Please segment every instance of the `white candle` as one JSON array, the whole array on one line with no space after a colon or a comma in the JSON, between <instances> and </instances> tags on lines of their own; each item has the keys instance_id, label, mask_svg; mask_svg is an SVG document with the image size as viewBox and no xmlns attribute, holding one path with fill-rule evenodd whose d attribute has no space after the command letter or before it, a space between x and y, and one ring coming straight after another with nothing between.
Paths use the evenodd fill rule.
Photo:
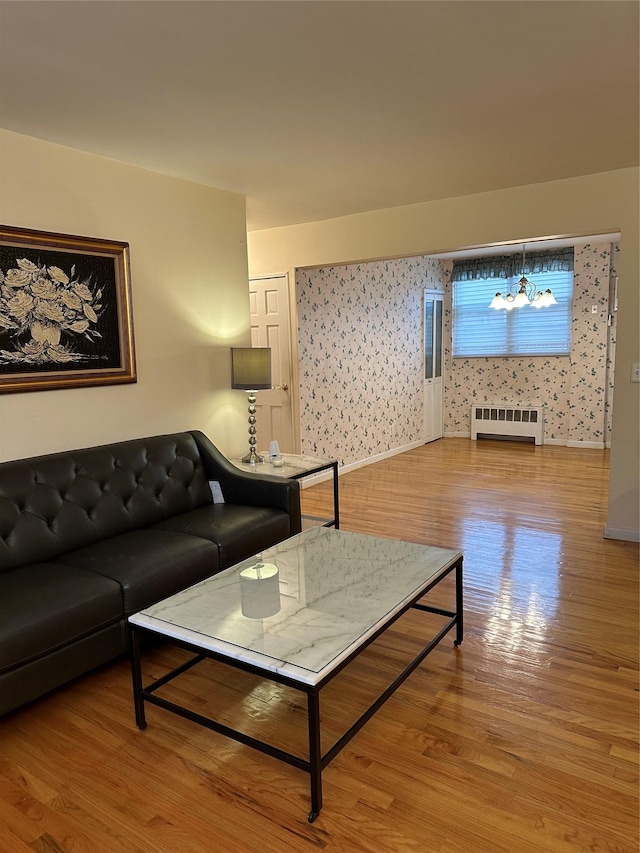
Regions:
<instances>
[{"instance_id":1,"label":"white candle","mask_svg":"<svg viewBox=\"0 0 640 853\"><path fill-rule=\"evenodd\" d=\"M280 609L279 574L276 564L259 562L254 565L244 569L240 573L241 599L241 608L244 616L250 618L264 618L277 614Z\"/></svg>"}]
</instances>

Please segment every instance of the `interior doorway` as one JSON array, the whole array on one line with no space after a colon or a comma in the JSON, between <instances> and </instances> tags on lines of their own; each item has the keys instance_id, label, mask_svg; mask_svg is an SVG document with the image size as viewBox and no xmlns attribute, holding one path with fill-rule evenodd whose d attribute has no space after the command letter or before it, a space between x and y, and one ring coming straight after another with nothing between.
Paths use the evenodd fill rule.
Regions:
<instances>
[{"instance_id":1,"label":"interior doorway","mask_svg":"<svg viewBox=\"0 0 640 853\"><path fill-rule=\"evenodd\" d=\"M476 388L477 379L471 368L460 365L465 372L459 384L453 381L450 353L451 309L446 266L458 258L481 256L485 254L508 254L522 251L522 242L513 242L470 247L439 253L426 253L418 259L442 262L443 268L442 276L418 274L414 279L416 283L421 282L426 289L443 289L445 294L441 391L443 416L441 421L436 415L436 425L419 415L418 429L414 429L407 441L396 429L386 433L377 444L371 442L365 454L360 453L361 447L350 440L341 441L341 437L334 438L333 424L355 414L361 416L366 410L367 401L362 396L352 399L353 394L359 390L352 382L343 394L342 384L337 383L330 390L332 407L324 406L322 419L323 432L331 435L331 442L327 439L322 450L328 455L339 455L343 465L361 464L364 458L375 457L379 446L383 452L388 452L388 443L392 445L392 450L406 446L414 440L430 441L438 437L438 423L443 435L462 437L470 434L468 422L470 407L464 396L467 390ZM613 293L619 249L619 233L608 233L596 235L555 238L531 238L526 241L527 250L538 251L572 245L585 256L582 272L585 294L579 294L585 305L577 307L577 322L589 324L590 333L588 340L590 348L599 357L606 358L606 377L602 369L602 378L592 384L587 369L578 378L590 392L588 419L584 419L588 429L592 424L601 431L599 435L580 435L575 439L581 447L587 442L591 446L610 446L615 359L615 296L608 298L601 286L609 277L603 268L596 273L593 261L584 252L592 251L602 260L603 256L596 244L607 243L610 257L612 289ZM306 418L311 395L317 391L317 386L305 381L301 387L298 383L300 369L297 358L304 356L308 359L315 355L314 346L318 349L317 358L322 365L327 352L319 347L320 336L314 344L300 325L300 319L296 316L297 302L296 295L305 277L317 272L317 268L301 268L289 275L276 275L254 279L251 284L255 291L259 282L270 290L276 280L286 281L288 297L284 304L287 314L287 325L279 324L279 334L287 337L286 355L289 361L284 375L290 377L290 381L276 378L274 362L274 385L285 383L290 386L286 393L288 434L292 437L291 444L281 444L281 448L290 447L299 452L307 423L300 420ZM326 294L323 290L318 297L318 311L326 310L327 335L335 333L336 311L342 311L343 321L349 305L347 290L343 293L335 280L337 273L327 267ZM420 403L423 412L435 410L426 404L427 393L423 359L420 352L421 341L412 339L412 353L417 356L417 363L412 363L413 374L419 384L412 390L411 399ZM519 377L506 376L508 383L503 392L515 401L524 393L516 387ZM421 304L423 291L421 290L413 323L422 338L423 310ZM557 431L553 435L550 429L548 440L558 444L573 439L571 431ZM345 265L350 269L360 270L357 274L363 277L365 267L381 262L373 260ZM609 338L606 352L600 345L603 318L606 326L607 317L609 324L608 332ZM267 429L278 435L279 424L270 425L271 413L264 415L265 430L261 433L267 439ZM552 413L560 425L564 425L562 405L554 402L555 409ZM267 293L259 297L265 307L266 316L274 314L266 303ZM500 364L501 373L496 369L496 377L502 381L502 376L508 365ZM605 389L606 401L597 396L599 387ZM596 322L595 313L599 315L597 337L592 327ZM376 369L376 353L372 353L371 369ZM263 347L269 344L265 333L261 339ZM352 325L357 330L359 321L356 316ZM266 393L260 395L258 401L268 398ZM315 298L317 288L311 291L311 298ZM493 388L488 388L487 395L494 394ZM388 343L392 347L396 345L394 338ZM416 263L410 258L406 258L406 263ZM369 387L375 387L374 376ZM338 347L342 347L342 340L337 340ZM354 436L363 434L354 429ZM578 366L586 364L582 358ZM364 381L368 383L369 377L365 376ZM310 418L314 428L317 424ZM274 295L269 293L269 298L274 299ZM306 301L299 304L304 308ZM342 380L346 381L343 370ZM594 418L589 417L593 410ZM366 287L362 281L359 286ZM321 304L332 308L323 308ZM323 346L327 343L323 337Z\"/></svg>"}]
</instances>

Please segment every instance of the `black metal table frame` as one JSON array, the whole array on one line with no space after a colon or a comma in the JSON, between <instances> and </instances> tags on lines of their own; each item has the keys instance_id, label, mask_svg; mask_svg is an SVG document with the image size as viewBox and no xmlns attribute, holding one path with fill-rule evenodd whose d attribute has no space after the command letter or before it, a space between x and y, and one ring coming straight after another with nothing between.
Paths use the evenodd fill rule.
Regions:
<instances>
[{"instance_id":1,"label":"black metal table frame","mask_svg":"<svg viewBox=\"0 0 640 853\"><path fill-rule=\"evenodd\" d=\"M165 709L309 773L311 808L307 821L314 822L322 807L322 771L452 629L456 628L455 646L461 645L463 637L463 594L462 555L458 560L440 575L317 684L309 685L288 677L167 636L151 629L130 624L131 648L131 663L136 723L140 729L146 728L144 701ZM308 722L309 756L308 761L154 694L157 690L204 659L212 659L306 693ZM331 681L340 671L411 608L447 617L448 621L383 692L323 756L321 748L320 715L319 697L321 688ZM144 634L160 637L176 646L195 653L195 656L147 686L143 686L140 644ZM424 596L455 569L456 611L445 610L419 603Z\"/></svg>"},{"instance_id":2,"label":"black metal table frame","mask_svg":"<svg viewBox=\"0 0 640 853\"><path fill-rule=\"evenodd\" d=\"M324 522L321 526L328 527L333 527L339 530L339 511L338 460L331 460L315 466L310 470L291 475L291 479L299 480L309 476L314 475L328 469L333 469L333 488L334 510L334 518L326 521L322 518L306 515L302 516L311 520Z\"/></svg>"},{"instance_id":3,"label":"black metal table frame","mask_svg":"<svg viewBox=\"0 0 640 853\"><path fill-rule=\"evenodd\" d=\"M301 480L307 477L312 476L327 470L332 469L333 477L333 488L334 518L330 519L315 516L303 515L301 518L323 523L319 526L339 528L339 486L338 459L323 461L307 470L299 471L297 473L287 474L287 479ZM264 474L269 474L270 465L266 464L251 466L257 472ZM294 459L299 458L304 458L304 456L299 454L285 454L290 458Z\"/></svg>"}]
</instances>

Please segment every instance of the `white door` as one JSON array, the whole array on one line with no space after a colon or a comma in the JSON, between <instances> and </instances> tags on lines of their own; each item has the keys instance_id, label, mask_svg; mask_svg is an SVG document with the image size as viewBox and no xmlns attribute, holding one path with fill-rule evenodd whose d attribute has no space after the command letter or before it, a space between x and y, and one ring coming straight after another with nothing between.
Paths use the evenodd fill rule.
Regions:
<instances>
[{"instance_id":1,"label":"white door","mask_svg":"<svg viewBox=\"0 0 640 853\"><path fill-rule=\"evenodd\" d=\"M294 452L293 427L291 399L291 360L288 275L254 278L249 281L251 322L251 344L255 347L271 347L272 373L273 390L260 390L257 395L257 425L258 450L268 450L270 440L278 440L281 453Z\"/></svg>"},{"instance_id":2,"label":"white door","mask_svg":"<svg viewBox=\"0 0 640 853\"><path fill-rule=\"evenodd\" d=\"M430 291L426 290L424 296L424 422L425 442L430 442L443 436L443 382L442 378L443 344L443 307L444 293L437 291Z\"/></svg>"}]
</instances>

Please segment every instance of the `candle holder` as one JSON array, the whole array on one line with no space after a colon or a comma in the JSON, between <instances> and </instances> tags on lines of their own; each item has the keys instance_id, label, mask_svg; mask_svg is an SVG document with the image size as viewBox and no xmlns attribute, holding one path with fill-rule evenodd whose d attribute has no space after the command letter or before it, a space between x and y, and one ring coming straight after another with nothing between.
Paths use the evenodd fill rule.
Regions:
<instances>
[{"instance_id":1,"label":"candle holder","mask_svg":"<svg viewBox=\"0 0 640 853\"><path fill-rule=\"evenodd\" d=\"M241 605L242 614L246 617L256 619L266 618L277 614L280 610L279 571L276 564L259 562L254 565L240 571Z\"/></svg>"}]
</instances>

